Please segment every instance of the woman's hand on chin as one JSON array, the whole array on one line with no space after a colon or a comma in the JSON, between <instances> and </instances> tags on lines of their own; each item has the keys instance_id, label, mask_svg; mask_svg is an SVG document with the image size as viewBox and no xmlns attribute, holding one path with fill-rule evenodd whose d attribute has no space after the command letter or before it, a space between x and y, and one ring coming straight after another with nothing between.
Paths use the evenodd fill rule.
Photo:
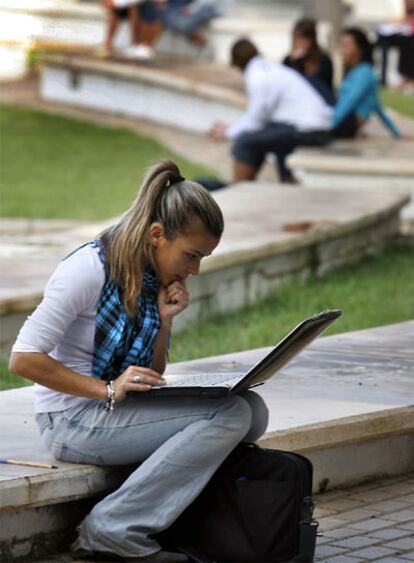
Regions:
<instances>
[{"instance_id":1,"label":"woman's hand on chin","mask_svg":"<svg viewBox=\"0 0 414 563\"><path fill-rule=\"evenodd\" d=\"M189 304L190 298L189 293L184 283L180 281L174 281L167 286L166 288L162 287L159 292L158 301L158 305L161 321L164 326L171 326L174 315L175 316L185 309Z\"/></svg>"}]
</instances>

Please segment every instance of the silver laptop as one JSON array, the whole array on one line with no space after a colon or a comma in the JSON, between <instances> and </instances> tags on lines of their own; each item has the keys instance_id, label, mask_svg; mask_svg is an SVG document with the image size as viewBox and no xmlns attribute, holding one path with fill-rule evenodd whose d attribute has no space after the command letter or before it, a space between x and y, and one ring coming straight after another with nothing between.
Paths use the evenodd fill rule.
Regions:
<instances>
[{"instance_id":1,"label":"silver laptop","mask_svg":"<svg viewBox=\"0 0 414 563\"><path fill-rule=\"evenodd\" d=\"M168 374L164 375L167 384L160 386L153 386L149 392L151 395L166 396L172 395L185 396L201 395L214 397L243 392L250 388L263 384L266 380L272 377L285 365L308 345L341 315L341 310L329 310L321 313L303 321L298 325L252 368L244 372L236 371L205 373Z\"/></svg>"}]
</instances>

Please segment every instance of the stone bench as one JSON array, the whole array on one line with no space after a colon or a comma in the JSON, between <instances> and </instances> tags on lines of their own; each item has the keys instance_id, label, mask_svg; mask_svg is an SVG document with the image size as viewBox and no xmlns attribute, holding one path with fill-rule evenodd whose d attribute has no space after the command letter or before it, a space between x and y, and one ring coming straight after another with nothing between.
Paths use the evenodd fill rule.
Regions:
<instances>
[{"instance_id":1,"label":"stone bench","mask_svg":"<svg viewBox=\"0 0 414 563\"><path fill-rule=\"evenodd\" d=\"M138 63L122 60L100 60L90 56L82 56L74 54L43 55L40 88L41 99L49 101L89 108L109 113L116 113L201 133L207 132L213 123L219 119L232 123L242 116L246 104L243 88L242 76L234 69L215 63L199 63L165 60Z\"/></svg>"},{"instance_id":2,"label":"stone bench","mask_svg":"<svg viewBox=\"0 0 414 563\"><path fill-rule=\"evenodd\" d=\"M412 156L414 152L414 140L400 140L394 141L383 136L372 135L358 140L339 140L323 148L300 148L288 158L289 165L306 186L334 190L370 190L375 192L379 190L402 191L410 195L411 203L402 210L402 219L414 222L414 161ZM400 119L402 128L409 133L414 132L414 121Z\"/></svg>"},{"instance_id":3,"label":"stone bench","mask_svg":"<svg viewBox=\"0 0 414 563\"><path fill-rule=\"evenodd\" d=\"M320 338L284 368L277 376L255 389L265 399L270 411L270 420L267 432L260 441L261 446L305 453L314 463L314 492L351 485L381 476L396 475L414 470L414 356L412 346L414 335L414 321L378 328ZM77 523L102 493L119 485L132 468L107 468L56 462L41 444L34 421L33 408L33 387L0 392L0 433L1 455L7 458L58 464L58 469L52 470L0 464L0 558L5 561L24 556L30 559L68 547ZM267 349L254 350L170 365L168 373L212 372L232 362L232 368L247 369L256 363Z\"/></svg>"}]
</instances>

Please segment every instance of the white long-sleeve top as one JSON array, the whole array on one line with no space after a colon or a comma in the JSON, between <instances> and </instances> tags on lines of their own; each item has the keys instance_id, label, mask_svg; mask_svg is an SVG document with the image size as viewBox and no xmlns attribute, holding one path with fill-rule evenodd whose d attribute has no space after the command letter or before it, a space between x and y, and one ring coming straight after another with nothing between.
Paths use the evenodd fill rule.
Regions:
<instances>
[{"instance_id":1,"label":"white long-sleeve top","mask_svg":"<svg viewBox=\"0 0 414 563\"><path fill-rule=\"evenodd\" d=\"M256 56L249 62L244 71L245 85L248 101L248 107L241 119L227 130L227 138L234 139L242 133L260 130L268 123L280 122L292 125L300 131L323 130L329 130L332 126L332 109L309 83L296 71L280 64L273 63L260 56Z\"/></svg>"},{"instance_id":2,"label":"white long-sleeve top","mask_svg":"<svg viewBox=\"0 0 414 563\"><path fill-rule=\"evenodd\" d=\"M42 301L32 315L28 317L20 331L12 350L14 352L32 352L45 353L78 373L91 376L92 370L96 316L100 296L105 280L104 268L96 248L86 246L61 262L47 283ZM60 411L75 406L88 399L55 391L46 387L35 384L35 412L49 412Z\"/></svg>"}]
</instances>

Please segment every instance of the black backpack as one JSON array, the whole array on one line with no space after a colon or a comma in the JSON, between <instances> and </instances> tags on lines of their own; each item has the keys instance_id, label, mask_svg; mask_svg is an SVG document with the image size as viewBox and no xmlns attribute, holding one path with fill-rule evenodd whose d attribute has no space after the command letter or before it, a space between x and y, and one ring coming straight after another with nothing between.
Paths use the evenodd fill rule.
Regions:
<instances>
[{"instance_id":1,"label":"black backpack","mask_svg":"<svg viewBox=\"0 0 414 563\"><path fill-rule=\"evenodd\" d=\"M304 457L293 453L261 448L253 444L240 444L226 459L197 499L190 505L170 528L156 537L163 547L182 551L199 563L266 563L313 562L318 523L312 519L313 510L312 485L312 463Z\"/></svg>"}]
</instances>

